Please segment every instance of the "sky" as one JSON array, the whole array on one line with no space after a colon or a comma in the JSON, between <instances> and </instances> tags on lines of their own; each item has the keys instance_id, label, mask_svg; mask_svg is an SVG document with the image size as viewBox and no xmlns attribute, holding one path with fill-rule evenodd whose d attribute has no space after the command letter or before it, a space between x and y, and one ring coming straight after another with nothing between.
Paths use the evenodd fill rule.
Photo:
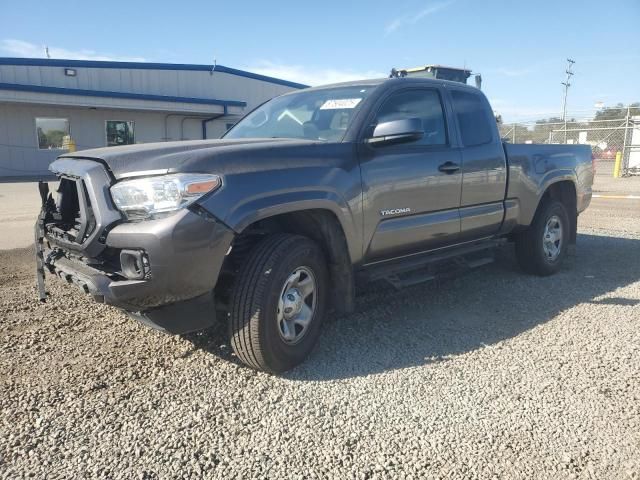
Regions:
<instances>
[{"instance_id":1,"label":"sky","mask_svg":"<svg viewBox=\"0 0 640 480\"><path fill-rule=\"evenodd\" d=\"M387 76L392 67L405 68L432 63L467 67L483 76L483 90L505 121L524 121L561 114L566 58L575 60L568 98L568 112L577 118L586 118L596 110L596 105L610 106L640 101L640 0L531 0L527 1L487 0L305 1L157 1L101 2L57 0L55 9L34 7L33 2L0 2L0 56L43 57L47 45L52 58L138 61L176 63L220 64L312 85L364 78Z\"/></svg>"}]
</instances>

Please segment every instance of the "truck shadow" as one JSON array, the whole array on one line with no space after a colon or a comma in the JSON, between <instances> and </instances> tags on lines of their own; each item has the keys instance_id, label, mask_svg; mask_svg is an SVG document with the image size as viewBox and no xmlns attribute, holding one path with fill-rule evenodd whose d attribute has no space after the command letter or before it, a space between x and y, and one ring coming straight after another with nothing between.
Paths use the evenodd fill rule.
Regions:
<instances>
[{"instance_id":1,"label":"truck shadow","mask_svg":"<svg viewBox=\"0 0 640 480\"><path fill-rule=\"evenodd\" d=\"M305 363L283 376L289 379L323 381L364 376L445 361L455 356L492 345L520 334L552 319L561 312L582 303L597 305L618 305L632 309L638 304L637 300L625 297L615 290L640 280L640 240L591 235L578 235L577 256L569 257L562 271L551 277L541 278L527 275L518 270L511 246L499 251L496 263L456 278L416 286L399 291L385 285L371 285L357 297L357 313L328 320L316 349ZM232 361L237 361L223 341L219 329L216 333L187 337L195 346Z\"/></svg>"}]
</instances>

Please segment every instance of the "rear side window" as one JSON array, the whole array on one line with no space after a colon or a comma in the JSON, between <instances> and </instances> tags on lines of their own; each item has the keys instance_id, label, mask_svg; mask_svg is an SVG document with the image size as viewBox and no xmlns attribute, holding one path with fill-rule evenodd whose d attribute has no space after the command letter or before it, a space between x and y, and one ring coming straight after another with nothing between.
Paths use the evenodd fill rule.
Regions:
<instances>
[{"instance_id":1,"label":"rear side window","mask_svg":"<svg viewBox=\"0 0 640 480\"><path fill-rule=\"evenodd\" d=\"M445 145L447 141L444 116L440 96L436 90L416 89L397 92L391 95L383 104L377 114L375 122L377 124L394 120L413 118L421 118L424 131L424 136L411 145Z\"/></svg>"},{"instance_id":2,"label":"rear side window","mask_svg":"<svg viewBox=\"0 0 640 480\"><path fill-rule=\"evenodd\" d=\"M492 131L486 109L485 103L479 95L461 90L452 90L453 106L461 133L462 141L465 146L470 146L486 144L491 142L492 138Z\"/></svg>"}]
</instances>

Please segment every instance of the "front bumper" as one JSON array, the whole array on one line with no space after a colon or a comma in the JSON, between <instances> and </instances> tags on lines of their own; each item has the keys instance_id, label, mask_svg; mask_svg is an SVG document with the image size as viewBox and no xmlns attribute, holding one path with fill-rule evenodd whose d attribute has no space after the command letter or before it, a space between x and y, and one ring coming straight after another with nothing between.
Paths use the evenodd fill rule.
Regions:
<instances>
[{"instance_id":1,"label":"front bumper","mask_svg":"<svg viewBox=\"0 0 640 480\"><path fill-rule=\"evenodd\" d=\"M79 287L97 301L121 308L149 325L173 333L183 333L204 328L215 323L215 311L212 291L216 284L224 260L234 236L230 229L205 213L199 214L186 209L168 217L134 223L122 223L109 230L106 236L104 252L97 258L89 259L76 252L68 251L53 238L44 235L44 266L50 272ZM147 261L144 278L135 280L127 279L124 274L112 265L108 267L99 261L107 252L116 253L123 250L142 251Z\"/></svg>"}]
</instances>

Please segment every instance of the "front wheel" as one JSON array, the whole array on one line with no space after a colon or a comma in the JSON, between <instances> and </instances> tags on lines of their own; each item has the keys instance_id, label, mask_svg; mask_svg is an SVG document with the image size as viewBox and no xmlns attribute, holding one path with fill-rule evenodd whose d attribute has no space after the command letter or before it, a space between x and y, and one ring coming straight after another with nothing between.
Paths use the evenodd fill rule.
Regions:
<instances>
[{"instance_id":1,"label":"front wheel","mask_svg":"<svg viewBox=\"0 0 640 480\"><path fill-rule=\"evenodd\" d=\"M559 270L566 255L570 234L570 225L568 213L563 203L551 200L546 200L535 214L532 224L524 231L518 234L515 241L516 255L519 264L525 272L543 276L554 274Z\"/></svg>"},{"instance_id":2,"label":"front wheel","mask_svg":"<svg viewBox=\"0 0 640 480\"><path fill-rule=\"evenodd\" d=\"M299 235L277 234L267 237L259 243L247 257L233 287L230 305L230 336L232 349L244 363L254 368L276 373L288 370L299 364L308 356L318 339L327 301L327 266L322 252L315 242Z\"/></svg>"}]
</instances>

